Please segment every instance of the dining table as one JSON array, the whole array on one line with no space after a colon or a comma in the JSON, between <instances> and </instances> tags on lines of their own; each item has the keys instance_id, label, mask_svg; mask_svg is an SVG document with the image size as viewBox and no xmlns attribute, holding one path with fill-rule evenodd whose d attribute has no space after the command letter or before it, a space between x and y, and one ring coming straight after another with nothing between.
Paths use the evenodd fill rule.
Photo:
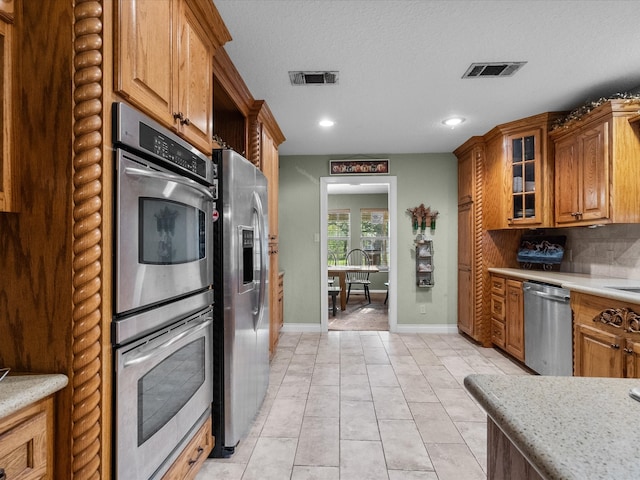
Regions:
<instances>
[{"instance_id":1,"label":"dining table","mask_svg":"<svg viewBox=\"0 0 640 480\"><path fill-rule=\"evenodd\" d=\"M327 270L329 277L335 276L339 276L340 294L340 308L343 312L346 308L346 274L359 272L377 273L381 270L376 266L354 265L329 265Z\"/></svg>"}]
</instances>

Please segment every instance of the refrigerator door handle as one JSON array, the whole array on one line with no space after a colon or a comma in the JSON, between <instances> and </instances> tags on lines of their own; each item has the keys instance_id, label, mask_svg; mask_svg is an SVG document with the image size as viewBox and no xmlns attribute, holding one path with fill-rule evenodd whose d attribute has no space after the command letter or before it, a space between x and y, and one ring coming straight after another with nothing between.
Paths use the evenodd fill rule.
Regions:
<instances>
[{"instance_id":1,"label":"refrigerator door handle","mask_svg":"<svg viewBox=\"0 0 640 480\"><path fill-rule=\"evenodd\" d=\"M265 294L266 296L266 248L266 231L264 223L264 212L262 203L257 192L253 192L253 196L254 212L257 216L258 222L257 221L258 237L261 244L260 247L260 267L259 290L258 308L254 312L254 330L257 331L264 312Z\"/></svg>"}]
</instances>

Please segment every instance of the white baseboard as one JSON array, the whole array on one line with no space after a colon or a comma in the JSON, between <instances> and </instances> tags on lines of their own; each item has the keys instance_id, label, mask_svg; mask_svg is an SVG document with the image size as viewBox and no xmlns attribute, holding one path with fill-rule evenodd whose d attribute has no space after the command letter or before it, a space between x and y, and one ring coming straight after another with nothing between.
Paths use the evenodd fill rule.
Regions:
<instances>
[{"instance_id":1,"label":"white baseboard","mask_svg":"<svg viewBox=\"0 0 640 480\"><path fill-rule=\"evenodd\" d=\"M397 324L395 330L396 333L414 333L437 334L449 334L458 333L458 328L456 324Z\"/></svg>"},{"instance_id":2,"label":"white baseboard","mask_svg":"<svg viewBox=\"0 0 640 480\"><path fill-rule=\"evenodd\" d=\"M431 324L427 325L413 324L398 324L395 329L395 333L416 333L439 334L451 334L458 333L457 325L443 324ZM281 332L290 333L311 333L322 332L321 325L319 324L307 323L288 323L284 322Z\"/></svg>"},{"instance_id":3,"label":"white baseboard","mask_svg":"<svg viewBox=\"0 0 640 480\"><path fill-rule=\"evenodd\" d=\"M288 333L309 333L322 332L320 323L287 323L285 322L281 328L281 332Z\"/></svg>"}]
</instances>

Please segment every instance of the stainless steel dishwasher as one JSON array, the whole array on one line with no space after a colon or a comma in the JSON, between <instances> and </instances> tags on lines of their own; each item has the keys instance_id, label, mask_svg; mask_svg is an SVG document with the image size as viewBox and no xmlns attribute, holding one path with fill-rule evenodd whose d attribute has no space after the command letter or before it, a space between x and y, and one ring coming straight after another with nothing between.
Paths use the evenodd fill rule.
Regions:
<instances>
[{"instance_id":1,"label":"stainless steel dishwasher","mask_svg":"<svg viewBox=\"0 0 640 480\"><path fill-rule=\"evenodd\" d=\"M531 282L523 282L524 300L525 364L536 372L542 375L571 376L573 372L572 363L573 357L572 348L573 344L572 335L572 316L569 302L570 296L569 290L546 284Z\"/></svg>"}]
</instances>

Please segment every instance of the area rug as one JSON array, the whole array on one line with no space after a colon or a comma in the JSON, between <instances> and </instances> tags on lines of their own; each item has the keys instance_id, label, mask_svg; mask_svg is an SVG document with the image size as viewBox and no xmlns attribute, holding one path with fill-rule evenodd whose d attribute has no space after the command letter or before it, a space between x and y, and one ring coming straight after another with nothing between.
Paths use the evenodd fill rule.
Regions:
<instances>
[{"instance_id":1,"label":"area rug","mask_svg":"<svg viewBox=\"0 0 640 480\"><path fill-rule=\"evenodd\" d=\"M385 331L389 329L388 324L388 309L384 302L386 293L371 293L371 301L370 305L362 294L356 295L352 294L344 312L338 308L335 318L330 309L329 314L328 330L355 331Z\"/></svg>"}]
</instances>

